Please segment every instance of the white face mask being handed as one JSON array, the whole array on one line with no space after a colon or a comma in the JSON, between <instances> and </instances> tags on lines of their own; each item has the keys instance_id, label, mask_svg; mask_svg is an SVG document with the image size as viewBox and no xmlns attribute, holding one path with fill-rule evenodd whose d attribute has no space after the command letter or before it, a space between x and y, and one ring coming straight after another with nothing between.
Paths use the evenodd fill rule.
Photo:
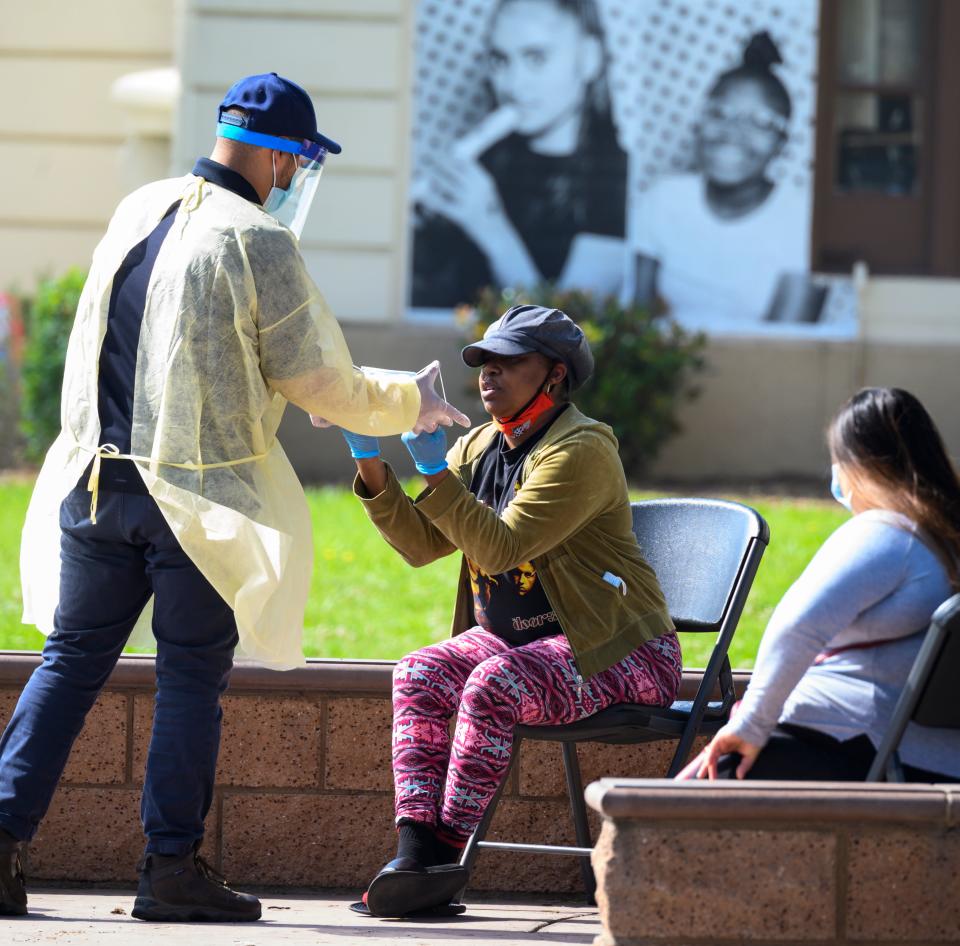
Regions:
<instances>
[{"instance_id":1,"label":"white face mask being handed","mask_svg":"<svg viewBox=\"0 0 960 946\"><path fill-rule=\"evenodd\" d=\"M315 195L322 171L324 152L318 160L311 160L305 157L290 154L291 159L297 164L288 188L283 189L277 187L276 152L273 156L273 185L268 193L263 205L264 210L290 229L299 239Z\"/></svg>"},{"instance_id":2,"label":"white face mask being handed","mask_svg":"<svg viewBox=\"0 0 960 946\"><path fill-rule=\"evenodd\" d=\"M844 494L840 483L839 474L839 466L836 464L832 464L831 492L835 500L848 510L852 512L852 493Z\"/></svg>"}]
</instances>

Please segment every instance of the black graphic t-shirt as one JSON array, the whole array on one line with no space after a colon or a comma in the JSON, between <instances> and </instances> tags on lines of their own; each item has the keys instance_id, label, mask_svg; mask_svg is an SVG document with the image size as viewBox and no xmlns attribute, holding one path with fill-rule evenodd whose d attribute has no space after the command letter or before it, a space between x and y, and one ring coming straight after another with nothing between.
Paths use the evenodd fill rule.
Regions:
<instances>
[{"instance_id":1,"label":"black graphic t-shirt","mask_svg":"<svg viewBox=\"0 0 960 946\"><path fill-rule=\"evenodd\" d=\"M627 181L627 155L620 145L611 116L589 111L581 131L581 140L572 155L542 155L531 150L529 139L514 132L489 147L478 161L495 182L505 214L532 257L542 280L556 281L564 270L576 236L582 233L623 239L626 226ZM418 204L415 209L413 239L411 304L416 307L448 307L474 302L481 288L497 283L488 257L467 232L442 213L432 212Z\"/></svg>"},{"instance_id":2,"label":"black graphic t-shirt","mask_svg":"<svg viewBox=\"0 0 960 946\"><path fill-rule=\"evenodd\" d=\"M562 629L539 580L533 563L526 562L503 574L487 575L468 556L467 561L474 604L475 619L480 626L517 647L539 638L561 633ZM518 491L523 464L528 455L555 421L557 417L516 448L509 448L502 433L497 434L478 462L470 488L478 500L494 509L501 516Z\"/></svg>"}]
</instances>

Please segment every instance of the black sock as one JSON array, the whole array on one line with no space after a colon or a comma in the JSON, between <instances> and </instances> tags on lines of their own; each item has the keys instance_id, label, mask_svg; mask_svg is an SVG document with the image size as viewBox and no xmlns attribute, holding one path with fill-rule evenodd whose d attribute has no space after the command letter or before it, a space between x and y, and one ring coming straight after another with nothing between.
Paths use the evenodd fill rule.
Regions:
<instances>
[{"instance_id":1,"label":"black sock","mask_svg":"<svg viewBox=\"0 0 960 946\"><path fill-rule=\"evenodd\" d=\"M463 852L466 842L460 839L441 822L434 831L436 864L451 864L458 863Z\"/></svg>"},{"instance_id":2,"label":"black sock","mask_svg":"<svg viewBox=\"0 0 960 946\"><path fill-rule=\"evenodd\" d=\"M404 820L398 824L398 842L397 857L408 857L412 858L425 867L434 866L437 862L434 848L435 844L435 837L432 828L427 824L411 820Z\"/></svg>"},{"instance_id":3,"label":"black sock","mask_svg":"<svg viewBox=\"0 0 960 946\"><path fill-rule=\"evenodd\" d=\"M454 864L458 863L462 854L462 849L455 846L444 841L439 838L435 838L435 864Z\"/></svg>"}]
</instances>

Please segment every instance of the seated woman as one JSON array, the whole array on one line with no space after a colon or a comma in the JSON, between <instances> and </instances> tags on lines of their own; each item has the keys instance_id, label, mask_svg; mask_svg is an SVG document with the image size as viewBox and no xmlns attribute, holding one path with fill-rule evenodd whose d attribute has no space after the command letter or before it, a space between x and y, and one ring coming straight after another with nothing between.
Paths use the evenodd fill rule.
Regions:
<instances>
[{"instance_id":1,"label":"seated woman","mask_svg":"<svg viewBox=\"0 0 960 946\"><path fill-rule=\"evenodd\" d=\"M960 587L960 484L931 418L915 396L896 388L863 389L843 406L829 427L828 440L834 466L832 493L854 516L831 535L777 607L763 636L751 682L738 711L679 777L821 780L864 780L935 609ZM960 775L960 732L909 725L899 751L908 781L956 781Z\"/></svg>"},{"instance_id":2,"label":"seated woman","mask_svg":"<svg viewBox=\"0 0 960 946\"><path fill-rule=\"evenodd\" d=\"M420 649L398 662L394 676L393 767L398 854L373 880L364 899L371 914L391 917L446 904L467 881L466 870L455 863L509 769L515 725L569 724L619 702L668 705L675 697L681 678L681 651L659 584L636 543L624 473L611 428L580 413L567 396L590 376L594 363L584 334L562 311L532 306L516 306L491 325L482 340L463 349L464 362L480 369L479 388L484 407L494 420L458 439L448 454L444 430L403 438L428 486L414 501L406 496L391 469L380 459L376 441L345 432L359 470L354 489L376 527L409 564L417 567L459 550L463 555L451 639ZM448 722L457 717L452 742Z\"/></svg>"}]
</instances>

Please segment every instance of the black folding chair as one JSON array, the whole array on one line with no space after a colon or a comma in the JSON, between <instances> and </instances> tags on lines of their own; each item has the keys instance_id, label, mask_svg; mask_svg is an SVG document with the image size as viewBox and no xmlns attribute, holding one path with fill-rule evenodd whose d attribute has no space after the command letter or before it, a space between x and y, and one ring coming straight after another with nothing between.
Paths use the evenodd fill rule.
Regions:
<instances>
[{"instance_id":1,"label":"black folding chair","mask_svg":"<svg viewBox=\"0 0 960 946\"><path fill-rule=\"evenodd\" d=\"M485 835L494 814L505 780L463 852L460 863L472 868L480 848L579 856L587 897L592 901L596 883L589 860L592 846L576 746L578 742L632 744L678 738L679 742L665 776L672 777L683 767L698 734L713 734L726 722L736 697L727 653L769 537L769 526L754 509L734 502L702 499L667 499L632 503L633 529L645 558L657 575L678 631L716 634L715 644L694 701L678 701L667 707L619 704L570 725L516 727L513 758L515 764L523 738L561 743L577 847L484 841ZM719 700L711 699L719 683Z\"/></svg>"},{"instance_id":2,"label":"black folding chair","mask_svg":"<svg viewBox=\"0 0 960 946\"><path fill-rule=\"evenodd\" d=\"M898 751L906 726L911 722L921 726L960 729L960 701L956 699L957 681L960 677L960 593L945 601L935 612L914 662L885 734L867 776L867 781L885 781L904 782L905 778Z\"/></svg>"}]
</instances>

